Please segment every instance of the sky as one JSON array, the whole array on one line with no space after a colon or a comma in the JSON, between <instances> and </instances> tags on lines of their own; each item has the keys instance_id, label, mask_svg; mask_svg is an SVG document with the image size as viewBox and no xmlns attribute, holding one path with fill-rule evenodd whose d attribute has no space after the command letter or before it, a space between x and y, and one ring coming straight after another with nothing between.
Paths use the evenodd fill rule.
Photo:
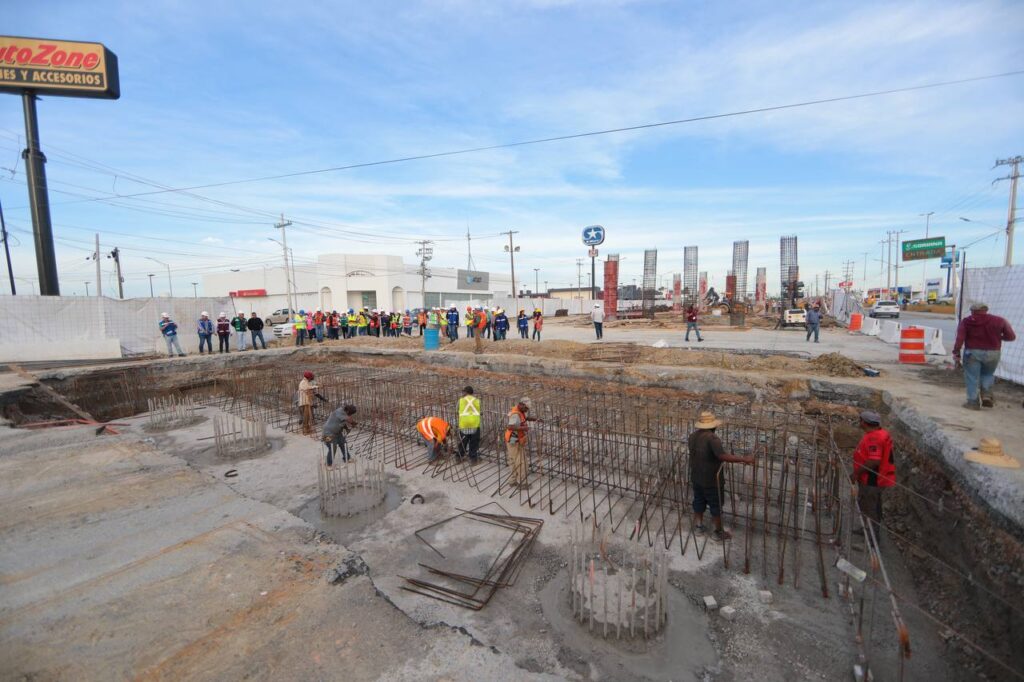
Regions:
<instances>
[{"instance_id":1,"label":"sky","mask_svg":"<svg viewBox=\"0 0 1024 682\"><path fill-rule=\"evenodd\" d=\"M95 293L94 234L99 232L104 255L116 245L122 254L126 296L148 296L151 278L157 295L166 292L168 265L175 294L190 294L204 272L280 264L278 217L292 221L287 239L300 265L323 253L391 253L416 263L417 239L434 240L434 266L467 266L467 229L477 269L508 272L507 231L515 229L517 279L527 288L576 286L583 226L601 223L608 233L599 255L621 254L621 283L641 277L644 249L658 249L659 284L682 272L683 248L694 244L714 286L723 287L735 240L750 240L749 283L757 267L767 267L769 291L779 288L779 236L798 236L801 278L810 286L850 271L855 287L885 285L882 240L893 230L903 239L923 238L928 211L930 235L968 247L968 266L995 266L1003 263L1009 186L995 160L1024 154L1024 75L824 104L466 154L181 191L171 190L795 103L1024 70L1024 4L1017 2L705 2L566 0L287 3L168 0L18 3L4 9L5 34L102 42L119 57L121 98L117 101L45 97L38 102L62 294ZM24 132L20 98L0 95L0 191L19 293L38 290L23 160ZM938 262L901 268L900 283L939 276ZM104 294L116 290L111 260L102 257Z\"/></svg>"}]
</instances>

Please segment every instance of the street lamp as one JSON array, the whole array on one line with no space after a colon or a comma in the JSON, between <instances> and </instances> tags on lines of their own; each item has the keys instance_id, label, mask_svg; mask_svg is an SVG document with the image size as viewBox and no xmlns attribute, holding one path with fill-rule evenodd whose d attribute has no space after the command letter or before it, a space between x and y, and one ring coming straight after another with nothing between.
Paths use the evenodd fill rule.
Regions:
<instances>
[{"instance_id":1,"label":"street lamp","mask_svg":"<svg viewBox=\"0 0 1024 682\"><path fill-rule=\"evenodd\" d=\"M168 282L169 290L169 296L173 299L173 289L171 277L171 270L169 265L163 262L152 257L144 257L166 267L167 271Z\"/></svg>"},{"instance_id":2,"label":"street lamp","mask_svg":"<svg viewBox=\"0 0 1024 682\"><path fill-rule=\"evenodd\" d=\"M534 268L535 274L535 294L539 294L539 269L541 268Z\"/></svg>"},{"instance_id":3,"label":"street lamp","mask_svg":"<svg viewBox=\"0 0 1024 682\"><path fill-rule=\"evenodd\" d=\"M191 283L194 288L194 298L198 299L197 288L198 282L191 282Z\"/></svg>"},{"instance_id":4,"label":"street lamp","mask_svg":"<svg viewBox=\"0 0 1024 682\"><path fill-rule=\"evenodd\" d=\"M148 274L151 298L154 298L153 285L153 280L154 274Z\"/></svg>"},{"instance_id":5,"label":"street lamp","mask_svg":"<svg viewBox=\"0 0 1024 682\"><path fill-rule=\"evenodd\" d=\"M86 290L86 297L90 296L89 295L89 286L91 282L87 281L85 282L84 282Z\"/></svg>"}]
</instances>

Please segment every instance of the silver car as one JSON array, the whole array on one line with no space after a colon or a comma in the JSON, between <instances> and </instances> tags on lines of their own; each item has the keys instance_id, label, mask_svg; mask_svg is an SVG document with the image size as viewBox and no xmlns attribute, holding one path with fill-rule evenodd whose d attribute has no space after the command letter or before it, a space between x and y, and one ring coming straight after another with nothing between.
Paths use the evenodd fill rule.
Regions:
<instances>
[{"instance_id":1,"label":"silver car","mask_svg":"<svg viewBox=\"0 0 1024 682\"><path fill-rule=\"evenodd\" d=\"M869 317L873 318L888 317L896 319L900 318L900 307L898 303L894 301L876 301L872 306L869 313Z\"/></svg>"}]
</instances>

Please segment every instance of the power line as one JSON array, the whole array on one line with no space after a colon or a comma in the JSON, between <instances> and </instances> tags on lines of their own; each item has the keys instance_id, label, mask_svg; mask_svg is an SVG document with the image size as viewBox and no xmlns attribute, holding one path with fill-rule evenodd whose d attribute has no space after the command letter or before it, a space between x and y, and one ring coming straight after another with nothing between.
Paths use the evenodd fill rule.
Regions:
<instances>
[{"instance_id":1,"label":"power line","mask_svg":"<svg viewBox=\"0 0 1024 682\"><path fill-rule=\"evenodd\" d=\"M319 174L439 158L534 145L670 126L813 106L911 92L1015 76L1024 75L1024 69L1006 72L924 84L776 105L622 127L568 134L528 140L429 153L302 171L196 185L179 188L165 188L131 194L113 195L117 198L131 198L173 192L177 193L189 191ZM79 203L101 200L97 198L65 203Z\"/></svg>"}]
</instances>

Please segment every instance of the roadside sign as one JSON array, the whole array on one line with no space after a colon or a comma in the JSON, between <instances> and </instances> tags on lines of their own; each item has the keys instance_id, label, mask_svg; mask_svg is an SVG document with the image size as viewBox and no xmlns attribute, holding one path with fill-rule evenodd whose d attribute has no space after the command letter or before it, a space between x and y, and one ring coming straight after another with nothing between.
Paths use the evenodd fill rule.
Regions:
<instances>
[{"instance_id":1,"label":"roadside sign","mask_svg":"<svg viewBox=\"0 0 1024 682\"><path fill-rule=\"evenodd\" d=\"M587 246L597 246L603 243L605 239L605 228L599 225L593 225L584 228L582 235L583 244Z\"/></svg>"},{"instance_id":2,"label":"roadside sign","mask_svg":"<svg viewBox=\"0 0 1024 682\"><path fill-rule=\"evenodd\" d=\"M0 91L12 91L19 93L28 90L41 94L60 96L118 99L120 95L117 57L101 43L67 41L9 36L0 36Z\"/></svg>"},{"instance_id":3,"label":"roadside sign","mask_svg":"<svg viewBox=\"0 0 1024 682\"><path fill-rule=\"evenodd\" d=\"M590 248L588 252L588 256L592 258L596 258L598 255L598 249L593 247L591 248Z\"/></svg>"},{"instance_id":4,"label":"roadside sign","mask_svg":"<svg viewBox=\"0 0 1024 682\"><path fill-rule=\"evenodd\" d=\"M852 280L849 281L844 281L839 283L838 286L840 288L846 288L854 286Z\"/></svg>"},{"instance_id":5,"label":"roadside sign","mask_svg":"<svg viewBox=\"0 0 1024 682\"><path fill-rule=\"evenodd\" d=\"M945 254L946 246L944 237L931 238L905 241L902 244L902 261L927 259L936 258L940 258Z\"/></svg>"}]
</instances>

